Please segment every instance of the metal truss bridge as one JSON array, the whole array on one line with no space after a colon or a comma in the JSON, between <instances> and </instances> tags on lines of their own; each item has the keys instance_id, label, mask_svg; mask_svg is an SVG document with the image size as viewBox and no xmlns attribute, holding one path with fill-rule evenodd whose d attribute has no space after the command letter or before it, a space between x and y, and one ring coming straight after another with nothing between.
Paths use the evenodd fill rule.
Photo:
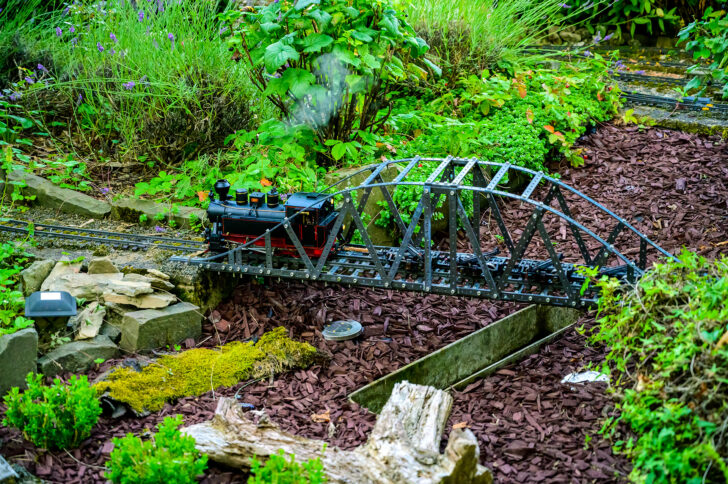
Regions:
<instances>
[{"instance_id":1,"label":"metal truss bridge","mask_svg":"<svg viewBox=\"0 0 728 484\"><path fill-rule=\"evenodd\" d=\"M327 198L333 200L340 214L319 258L309 257L290 223L297 215L280 222L298 251L299 257L280 256L271 245L270 231L251 241L225 252L204 257L178 256L171 259L223 273L283 278L437 294L473 297L581 308L593 305L599 297L597 289L584 286L585 278L578 267L598 268L598 273L615 277L625 284L634 283L644 272L650 259L675 258L613 212L571 187L542 173L511 165L451 157L440 159L415 157L369 166L341 180L326 190ZM380 203L388 208L400 241L396 247L375 246L367 232L367 224L374 222L361 216L373 193L381 193ZM409 190L418 202L411 212L404 214L395 202L397 191ZM499 207L505 201L517 204L519 216L503 215ZM443 216L448 223L444 234L439 234L432 228ZM562 247L571 249L569 258L559 252ZM427 172L420 169L424 164L435 170ZM266 241L264 247L253 245L260 240ZM360 244L351 243L357 233Z\"/></svg>"}]
</instances>

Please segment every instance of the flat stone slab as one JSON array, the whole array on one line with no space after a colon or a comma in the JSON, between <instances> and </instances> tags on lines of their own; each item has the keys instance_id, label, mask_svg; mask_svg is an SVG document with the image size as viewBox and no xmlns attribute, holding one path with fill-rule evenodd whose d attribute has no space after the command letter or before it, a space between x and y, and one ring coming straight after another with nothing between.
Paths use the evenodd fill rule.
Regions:
<instances>
[{"instance_id":1,"label":"flat stone slab","mask_svg":"<svg viewBox=\"0 0 728 484\"><path fill-rule=\"evenodd\" d=\"M196 218L198 222L203 222L206 218L206 212L198 208L182 206L177 206L173 211L171 206L167 204L162 204L149 200L126 198L113 201L111 207L111 214L113 218L130 222L140 223L140 216L146 215L146 224L151 225L158 223L157 218L161 217L163 221L174 221L178 227L190 228L191 219Z\"/></svg>"},{"instance_id":2,"label":"flat stone slab","mask_svg":"<svg viewBox=\"0 0 728 484\"><path fill-rule=\"evenodd\" d=\"M60 276L56 279L43 290L56 291L65 291L77 298L91 299L101 295L108 290L108 286L114 282L120 282L123 277L123 273L104 274L70 273Z\"/></svg>"},{"instance_id":3,"label":"flat stone slab","mask_svg":"<svg viewBox=\"0 0 728 484\"><path fill-rule=\"evenodd\" d=\"M89 274L103 274L118 273L119 271L113 263L110 258L106 257L93 258L89 264L88 271Z\"/></svg>"},{"instance_id":4,"label":"flat stone slab","mask_svg":"<svg viewBox=\"0 0 728 484\"><path fill-rule=\"evenodd\" d=\"M122 294L118 294L113 292L105 292L103 295L104 300L108 303L112 303L131 306L141 309L161 309L169 306L177 300L176 296L168 293L161 293L145 294L137 296L130 296Z\"/></svg>"},{"instance_id":5,"label":"flat stone slab","mask_svg":"<svg viewBox=\"0 0 728 484\"><path fill-rule=\"evenodd\" d=\"M66 213L71 213L94 218L103 218L111 213L111 204L70 189L62 188L43 178L19 169L7 174L7 180L15 182L24 181L27 185L21 189L25 195L34 195L36 202L46 207L55 208Z\"/></svg>"},{"instance_id":6,"label":"flat stone slab","mask_svg":"<svg viewBox=\"0 0 728 484\"><path fill-rule=\"evenodd\" d=\"M46 376L54 376L65 371L76 373L86 371L93 365L95 360L100 358L105 360L117 357L119 354L119 349L106 335L99 335L92 339L76 341L62 345L43 356L38 361L39 371Z\"/></svg>"},{"instance_id":7,"label":"flat stone slab","mask_svg":"<svg viewBox=\"0 0 728 484\"><path fill-rule=\"evenodd\" d=\"M36 371L37 363L38 336L36 330L32 328L27 328L11 334L0 336L0 396L4 395L11 388L15 386L25 390L26 385L25 380L28 373Z\"/></svg>"},{"instance_id":8,"label":"flat stone slab","mask_svg":"<svg viewBox=\"0 0 728 484\"><path fill-rule=\"evenodd\" d=\"M190 303L183 302L161 309L149 309L129 312L124 315L120 327L122 334L120 344L121 348L130 352L142 351L177 344L188 338L196 339L200 337L202 317L198 307Z\"/></svg>"}]
</instances>

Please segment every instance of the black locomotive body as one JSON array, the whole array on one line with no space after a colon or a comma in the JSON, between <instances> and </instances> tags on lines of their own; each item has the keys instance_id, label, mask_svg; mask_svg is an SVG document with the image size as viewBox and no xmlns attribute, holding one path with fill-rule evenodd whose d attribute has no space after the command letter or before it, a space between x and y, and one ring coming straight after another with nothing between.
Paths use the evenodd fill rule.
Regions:
<instances>
[{"instance_id":1,"label":"black locomotive body","mask_svg":"<svg viewBox=\"0 0 728 484\"><path fill-rule=\"evenodd\" d=\"M218 180L210 194L210 204L207 210L207 215L212 226L205 232L210 251L219 252L231 249L230 243L243 244L259 238L252 245L265 247L265 238L260 236L270 229L271 245L280 255L298 256L298 252L281 222L287 217L290 221L290 226L300 241L306 253L311 257L320 257L338 214L325 194L300 192L292 194L282 203L280 194L274 188L266 194L259 192L250 193L244 189L236 190L234 197L228 195L230 184L225 180Z\"/></svg>"}]
</instances>

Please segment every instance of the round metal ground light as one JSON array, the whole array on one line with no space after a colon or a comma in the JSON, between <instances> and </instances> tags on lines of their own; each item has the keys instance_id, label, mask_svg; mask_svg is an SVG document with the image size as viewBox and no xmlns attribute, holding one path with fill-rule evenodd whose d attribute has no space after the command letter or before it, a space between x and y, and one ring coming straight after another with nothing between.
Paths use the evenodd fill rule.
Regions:
<instances>
[{"instance_id":1,"label":"round metal ground light","mask_svg":"<svg viewBox=\"0 0 728 484\"><path fill-rule=\"evenodd\" d=\"M322 332L324 339L332 341L344 341L353 339L360 335L363 331L363 327L358 321L352 320L342 320L340 321L336 321L325 326Z\"/></svg>"}]
</instances>

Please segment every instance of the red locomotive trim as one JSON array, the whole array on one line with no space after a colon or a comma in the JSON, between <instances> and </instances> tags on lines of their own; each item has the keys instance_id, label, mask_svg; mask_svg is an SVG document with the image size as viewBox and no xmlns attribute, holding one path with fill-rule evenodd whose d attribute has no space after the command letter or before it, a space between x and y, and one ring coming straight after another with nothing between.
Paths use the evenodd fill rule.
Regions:
<instances>
[{"instance_id":1,"label":"red locomotive trim","mask_svg":"<svg viewBox=\"0 0 728 484\"><path fill-rule=\"evenodd\" d=\"M278 249L282 249L281 255L296 257L300 256L296 248L293 244L288 243L286 237L271 237L271 247ZM222 234L223 239L235 243L244 244L260 236L257 235L241 235L237 234L233 235L229 234ZM306 253L310 257L320 257L323 251L323 247L313 247L304 245L303 247ZM252 244L255 246L265 248L265 239L263 237Z\"/></svg>"}]
</instances>

